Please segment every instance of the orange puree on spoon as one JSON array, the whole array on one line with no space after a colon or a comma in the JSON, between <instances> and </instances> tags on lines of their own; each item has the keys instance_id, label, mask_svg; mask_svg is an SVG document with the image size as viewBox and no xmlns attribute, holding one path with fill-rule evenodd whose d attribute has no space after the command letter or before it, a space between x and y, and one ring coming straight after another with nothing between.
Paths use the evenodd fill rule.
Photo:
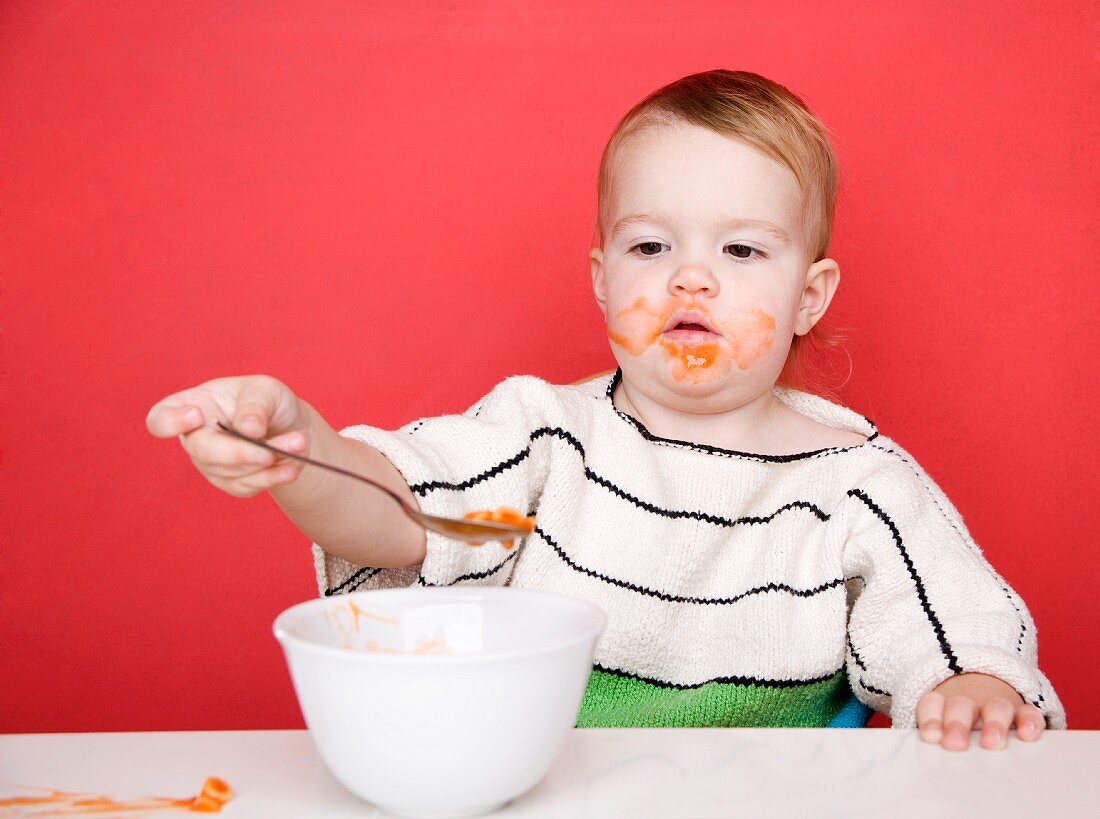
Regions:
<instances>
[{"instance_id":1,"label":"orange puree on spoon","mask_svg":"<svg viewBox=\"0 0 1100 819\"><path fill-rule=\"evenodd\" d=\"M534 518L525 516L517 510L506 507L502 507L492 510L476 511L468 513L462 516L466 519L509 524L521 527L530 532L534 530L536 523ZM503 547L510 550L514 545L514 539L502 540ZM470 546L480 546L485 544L472 542Z\"/></svg>"}]
</instances>

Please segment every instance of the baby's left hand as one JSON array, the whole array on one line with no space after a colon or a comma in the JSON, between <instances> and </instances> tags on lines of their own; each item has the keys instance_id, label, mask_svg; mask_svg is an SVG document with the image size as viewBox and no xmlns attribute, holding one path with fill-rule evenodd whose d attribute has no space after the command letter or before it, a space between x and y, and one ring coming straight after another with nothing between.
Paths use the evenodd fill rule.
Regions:
<instances>
[{"instance_id":1,"label":"baby's left hand","mask_svg":"<svg viewBox=\"0 0 1100 819\"><path fill-rule=\"evenodd\" d=\"M1045 720L1040 710L1023 699L1013 687L996 677L977 673L965 673L949 678L919 700L917 707L917 723L921 738L924 742L941 743L945 749L961 751L968 749L971 730L979 720L982 726L980 745L986 749L997 750L1006 747L1008 730L1015 725L1019 739L1027 741L1037 740L1045 727Z\"/></svg>"}]
</instances>

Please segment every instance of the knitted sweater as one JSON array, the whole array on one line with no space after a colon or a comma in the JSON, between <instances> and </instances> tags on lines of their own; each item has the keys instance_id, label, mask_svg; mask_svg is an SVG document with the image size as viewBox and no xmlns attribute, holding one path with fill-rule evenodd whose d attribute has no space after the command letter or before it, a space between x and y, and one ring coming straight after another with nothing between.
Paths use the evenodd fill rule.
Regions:
<instances>
[{"instance_id":1,"label":"knitted sweater","mask_svg":"<svg viewBox=\"0 0 1100 819\"><path fill-rule=\"evenodd\" d=\"M493 584L537 589L585 598L601 606L608 616L578 719L579 726L825 726L853 693L868 706L890 715L896 727L914 727L918 698L955 673L978 672L1000 677L1043 712L1050 728L1065 728L1065 713L1050 683L1037 667L1036 627L1024 603L986 561L953 505L914 459L861 415L815 395L776 387L775 397L818 422L867 435L867 443L780 456L759 455L657 437L611 402L618 373L576 386L555 386L531 376L509 377L463 414L421 419L393 432L359 425L340 432L379 449L401 472L426 513L459 517L470 510L510 506L537 517L537 529L510 550L495 542L476 549L428 531L425 560L417 568L387 569L354 566L313 546L319 586L324 595L403 585Z\"/></svg>"}]
</instances>

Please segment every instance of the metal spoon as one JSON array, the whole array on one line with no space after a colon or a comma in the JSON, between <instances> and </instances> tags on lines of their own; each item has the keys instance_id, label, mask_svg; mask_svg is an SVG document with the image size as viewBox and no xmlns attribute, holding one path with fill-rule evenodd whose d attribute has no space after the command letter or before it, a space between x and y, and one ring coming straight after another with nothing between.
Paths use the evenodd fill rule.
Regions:
<instances>
[{"instance_id":1,"label":"metal spoon","mask_svg":"<svg viewBox=\"0 0 1100 819\"><path fill-rule=\"evenodd\" d=\"M529 534L529 530L520 526L491 521L451 518L426 514L414 508L393 491L374 480L339 467L279 449L262 440L246 435L218 420L217 426L226 433L288 458L326 469L364 482L384 492L397 502L408 516L424 528L452 538L474 543L480 543L492 540L509 540Z\"/></svg>"}]
</instances>

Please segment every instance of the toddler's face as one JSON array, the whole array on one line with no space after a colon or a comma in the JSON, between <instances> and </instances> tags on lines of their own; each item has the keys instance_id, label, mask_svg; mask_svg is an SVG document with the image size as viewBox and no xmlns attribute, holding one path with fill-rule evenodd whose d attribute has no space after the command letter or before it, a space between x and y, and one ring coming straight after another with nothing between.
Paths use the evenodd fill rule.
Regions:
<instances>
[{"instance_id":1,"label":"toddler's face","mask_svg":"<svg viewBox=\"0 0 1100 819\"><path fill-rule=\"evenodd\" d=\"M698 126L678 123L651 127L627 139L615 157L609 219L603 249L591 250L594 291L604 315L614 354L628 382L661 402L706 412L734 406L771 389L783 367L794 333L805 333L813 323L805 296L810 267L801 218L801 192L791 171L748 146Z\"/></svg>"}]
</instances>

